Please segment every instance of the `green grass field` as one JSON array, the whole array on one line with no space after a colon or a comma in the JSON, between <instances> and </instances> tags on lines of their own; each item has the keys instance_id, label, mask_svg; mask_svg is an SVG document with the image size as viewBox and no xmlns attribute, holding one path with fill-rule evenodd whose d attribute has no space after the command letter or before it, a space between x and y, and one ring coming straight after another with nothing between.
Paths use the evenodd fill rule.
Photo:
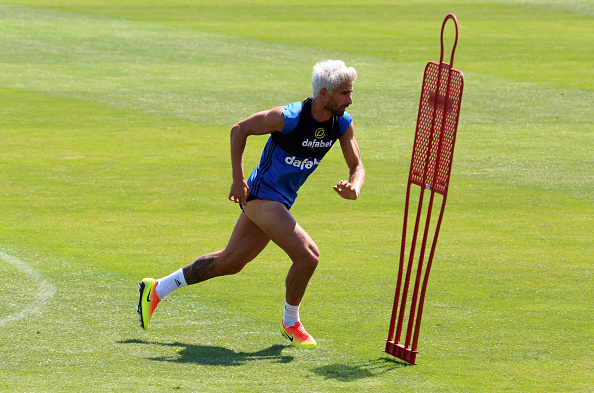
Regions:
<instances>
[{"instance_id":1,"label":"green grass field","mask_svg":"<svg viewBox=\"0 0 594 393\"><path fill-rule=\"evenodd\" d=\"M19 0L0 3L0 392L86 391L307 392L593 392L594 327L592 277L594 102L594 5L590 0L392 1L323 2L144 0ZM273 244L240 274L208 281L173 293L156 310L149 332L139 329L136 311L138 281L145 276L161 277L205 254L224 247L240 210L226 199L231 181L228 138L231 125L254 112L304 99L311 94L311 66L324 58L341 58L358 70L352 113L367 174L366 183L358 202L339 200L331 186L348 174L340 149L332 150L301 191L292 212L321 248L321 261L301 307L301 317L320 346L314 350L296 350L279 334L288 258ZM405 192L424 65L439 60L441 22L450 11L458 17L461 32L453 65L465 73L466 81L447 206L426 299L416 367L383 356L396 280ZM245 170L252 171L266 138L253 138L246 149ZM445 34L451 44L453 29Z\"/></svg>"}]
</instances>

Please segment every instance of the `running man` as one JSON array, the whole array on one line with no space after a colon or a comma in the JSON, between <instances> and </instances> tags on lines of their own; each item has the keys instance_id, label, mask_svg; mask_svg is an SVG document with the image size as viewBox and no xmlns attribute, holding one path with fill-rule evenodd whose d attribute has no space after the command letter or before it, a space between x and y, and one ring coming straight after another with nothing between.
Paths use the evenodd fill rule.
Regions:
<instances>
[{"instance_id":1,"label":"running man","mask_svg":"<svg viewBox=\"0 0 594 393\"><path fill-rule=\"evenodd\" d=\"M222 250L201 256L197 260L161 279L144 278L139 285L140 297L138 308L142 328L148 329L151 316L160 300L178 288L198 283L216 277L238 273L264 249L271 240L287 253L292 262L286 278L286 293L283 317L281 321L281 333L297 347L314 348L317 342L307 333L300 320L299 308L307 286L319 262L319 249L312 239L296 221L289 211L297 196L297 191L307 178L320 164L324 156L338 139L349 170L349 180L340 180L333 188L341 198L356 200L364 183L365 173L357 143L354 138L354 128L351 115L345 110L352 102L353 84L358 76L355 69L338 60L325 60L314 65L312 78L313 98L254 114L234 125L230 135L232 175L233 179L228 199L239 204L242 210L226 247ZM243 169L243 154L248 136L270 134L259 164L246 181Z\"/></svg>"}]
</instances>

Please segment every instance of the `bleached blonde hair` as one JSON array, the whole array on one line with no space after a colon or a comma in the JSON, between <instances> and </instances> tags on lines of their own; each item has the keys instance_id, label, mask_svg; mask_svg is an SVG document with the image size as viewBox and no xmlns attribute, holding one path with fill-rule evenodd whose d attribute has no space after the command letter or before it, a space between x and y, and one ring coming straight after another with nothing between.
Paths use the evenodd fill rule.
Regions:
<instances>
[{"instance_id":1,"label":"bleached blonde hair","mask_svg":"<svg viewBox=\"0 0 594 393\"><path fill-rule=\"evenodd\" d=\"M317 63L313 68L312 82L313 98L319 96L321 90L326 88L330 94L341 84L347 82L355 82L357 75L356 70L352 67L347 67L343 60L325 60Z\"/></svg>"}]
</instances>

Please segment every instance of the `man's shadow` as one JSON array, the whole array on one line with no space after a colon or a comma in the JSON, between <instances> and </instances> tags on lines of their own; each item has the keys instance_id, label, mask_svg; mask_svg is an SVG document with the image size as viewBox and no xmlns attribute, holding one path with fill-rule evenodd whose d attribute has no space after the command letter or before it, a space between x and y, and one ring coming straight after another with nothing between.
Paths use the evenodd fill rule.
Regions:
<instances>
[{"instance_id":1,"label":"man's shadow","mask_svg":"<svg viewBox=\"0 0 594 393\"><path fill-rule=\"evenodd\" d=\"M221 347L186 344L177 342L171 343L166 343L152 342L135 339L130 339L123 341L119 341L120 344L137 344L154 345L166 347L178 347L182 349L174 356L168 356L148 358L149 360L173 362L178 363L193 363L201 365L226 366L239 366L251 361L262 360L269 360L278 363L289 363L295 359L291 356L284 356L281 352L287 346L283 345L274 345L266 349L254 352L236 352L230 349Z\"/></svg>"}]
</instances>

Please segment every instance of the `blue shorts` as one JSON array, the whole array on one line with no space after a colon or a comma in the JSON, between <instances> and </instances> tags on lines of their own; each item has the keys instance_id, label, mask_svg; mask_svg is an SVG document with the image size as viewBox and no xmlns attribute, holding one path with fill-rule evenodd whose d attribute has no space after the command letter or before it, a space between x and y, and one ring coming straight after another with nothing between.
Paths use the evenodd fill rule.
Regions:
<instances>
[{"instance_id":1,"label":"blue shorts","mask_svg":"<svg viewBox=\"0 0 594 393\"><path fill-rule=\"evenodd\" d=\"M264 199L253 195L249 195L246 200L246 203L253 200L260 199ZM290 210L291 208L291 206L289 204L285 203L282 204L288 209L286 210ZM243 207L240 203L240 207L242 210L243 212Z\"/></svg>"}]
</instances>

